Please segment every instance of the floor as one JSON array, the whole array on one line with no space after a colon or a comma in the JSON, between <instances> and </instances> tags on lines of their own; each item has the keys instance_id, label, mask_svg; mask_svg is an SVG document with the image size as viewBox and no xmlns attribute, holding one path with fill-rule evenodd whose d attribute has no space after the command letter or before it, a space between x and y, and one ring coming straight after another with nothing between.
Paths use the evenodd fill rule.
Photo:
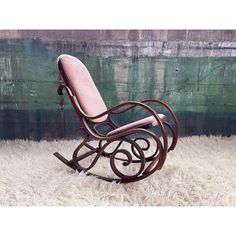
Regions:
<instances>
[{"instance_id":1,"label":"floor","mask_svg":"<svg viewBox=\"0 0 236 236\"><path fill-rule=\"evenodd\" d=\"M62 163L51 154L57 150L65 156L71 156L71 152L78 144L79 140L55 141L50 142L44 141L39 142L18 140L10 141L0 141L0 205L3 206L236 206L236 135L228 138L216 136L194 136L190 137L181 138L175 150L169 153L165 164L162 170L155 173L148 178L138 182L126 184L109 183L84 174L75 172ZM100 164L98 163L96 167L99 173L107 173L109 168L107 162L108 158L102 158Z\"/></svg>"}]
</instances>

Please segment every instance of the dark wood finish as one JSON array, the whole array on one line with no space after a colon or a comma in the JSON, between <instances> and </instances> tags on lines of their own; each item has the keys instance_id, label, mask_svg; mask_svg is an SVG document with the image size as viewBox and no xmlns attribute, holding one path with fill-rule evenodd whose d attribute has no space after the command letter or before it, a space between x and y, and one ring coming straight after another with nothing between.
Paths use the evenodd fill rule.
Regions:
<instances>
[{"instance_id":1,"label":"dark wood finish","mask_svg":"<svg viewBox=\"0 0 236 236\"><path fill-rule=\"evenodd\" d=\"M84 113L79 104L73 91L73 88L69 88L66 84L62 83L58 87L57 91L59 95L63 94L64 89L67 93L75 111L80 119L82 126L78 131L82 131L83 140L74 151L71 160L68 160L56 151L54 154L58 159L71 168L80 172L83 171L90 175L94 176L107 181L114 181L122 183L127 183L137 181L145 178L153 174L156 170L160 170L163 166L165 162L167 154L170 150L174 150L179 136L179 124L176 116L168 104L159 100L147 100L139 102L133 101L125 102L110 108L106 111L96 116L89 116ZM154 127L159 130L159 136L147 126L126 130L113 135L109 135L108 132L104 133L99 132L97 127L105 125L110 127L110 131L119 127L113 120L111 116L121 114L138 107L146 111L155 118L158 125ZM110 162L110 166L116 177L102 176L96 174L91 171L101 157L107 157ZM149 103L159 105L166 109L168 113L167 120L163 122L155 110L148 106ZM117 166L117 161L122 162L123 166L127 166L134 164L139 166L135 174L122 173ZM96 154L90 165L86 168L81 165L80 161L88 157L93 154ZM103 115L108 115L107 120L96 125L92 120L105 116ZM108 152L107 147L111 144L118 141L118 143L113 151ZM149 150L152 145L155 145L154 153L148 156L145 152ZM93 147L90 143L91 140L97 140L98 144L97 147ZM126 143L130 145L130 150L122 148L122 143ZM90 150L80 155L80 152L84 148L89 149ZM146 143L144 148L137 141ZM118 157L117 154L123 155L125 157L123 158ZM168 140L167 134L171 136L171 140ZM62 78L64 76L62 71L60 71ZM151 138L154 142L151 144Z\"/></svg>"}]
</instances>

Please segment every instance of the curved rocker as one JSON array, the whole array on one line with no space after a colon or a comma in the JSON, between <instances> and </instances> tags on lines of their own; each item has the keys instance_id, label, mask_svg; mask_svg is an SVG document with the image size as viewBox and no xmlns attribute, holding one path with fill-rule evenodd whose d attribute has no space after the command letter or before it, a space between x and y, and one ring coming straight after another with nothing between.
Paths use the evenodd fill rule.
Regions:
<instances>
[{"instance_id":1,"label":"curved rocker","mask_svg":"<svg viewBox=\"0 0 236 236\"><path fill-rule=\"evenodd\" d=\"M65 89L81 122L82 126L79 130L83 135L83 140L74 151L70 160L67 159L57 152L53 154L65 164L74 170L86 172L88 175L92 175L104 180L125 183L137 181L146 178L156 171L161 169L166 159L167 153L175 148L178 139L179 131L179 125L176 117L169 105L162 101L158 100L147 100L139 102L131 101L125 102L108 109L105 104L84 64L76 58L69 55L62 54L57 60L60 74L64 82L59 85L57 91L60 96ZM148 117L138 120L122 126L117 125L111 117L123 113L135 108L139 108L149 113ZM101 157L107 157L112 171L112 176L102 176L91 171ZM158 114L154 109L147 105L149 103L159 105L166 109L169 115ZM92 162L85 168L80 161L92 156L93 158ZM97 140L97 145L94 147L90 141ZM101 131L100 127L106 127L109 131ZM150 152L150 147L155 146L154 151ZM157 129L159 136L152 130ZM171 137L171 142L167 136L168 132ZM87 149L86 153L83 149Z\"/></svg>"}]
</instances>

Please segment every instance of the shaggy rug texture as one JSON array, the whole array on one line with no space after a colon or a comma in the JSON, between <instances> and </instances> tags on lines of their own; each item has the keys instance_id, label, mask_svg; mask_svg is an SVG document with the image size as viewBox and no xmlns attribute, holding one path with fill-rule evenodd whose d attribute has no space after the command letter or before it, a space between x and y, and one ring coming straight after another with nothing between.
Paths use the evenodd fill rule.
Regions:
<instances>
[{"instance_id":1,"label":"shaggy rug texture","mask_svg":"<svg viewBox=\"0 0 236 236\"><path fill-rule=\"evenodd\" d=\"M229 138L221 137L202 137L188 137L180 139L175 151L169 153L165 164L162 170L158 171L148 178L138 182L126 184L109 183L84 174L75 172L62 163L51 154L57 150L66 156L71 156L71 152L78 144L78 140L60 141L49 142L45 141L38 142L17 140L13 141L0 141L0 205L3 206L236 206L236 135ZM106 172L106 166L102 164L97 167L101 174Z\"/></svg>"}]
</instances>

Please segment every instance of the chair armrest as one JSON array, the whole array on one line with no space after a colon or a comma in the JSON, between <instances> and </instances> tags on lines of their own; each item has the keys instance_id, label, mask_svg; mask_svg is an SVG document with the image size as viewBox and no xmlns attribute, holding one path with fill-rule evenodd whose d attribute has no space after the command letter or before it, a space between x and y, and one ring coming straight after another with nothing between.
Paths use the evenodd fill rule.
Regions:
<instances>
[{"instance_id":1,"label":"chair armrest","mask_svg":"<svg viewBox=\"0 0 236 236\"><path fill-rule=\"evenodd\" d=\"M83 112L83 111L80 107L77 100L71 91L66 85L63 84L58 86L57 93L61 95L64 88L66 90L73 105L77 113L82 116L82 120L85 119L91 122L95 119L102 117L105 115L114 114L118 114L123 113L131 109L136 107L140 107L145 110L149 112L156 120L158 125L160 127L162 138L163 136L163 147L166 151L168 147L168 143L166 130L160 117L159 116L152 108L145 104L140 102L132 101L124 102L115 106L114 106L103 112L95 116L89 116ZM119 137L119 135L112 135L111 134L110 139ZM120 108L124 108L122 107L127 107L122 110L116 111ZM88 126L84 124L88 130L90 130ZM101 137L97 137L98 139ZM96 136L95 134L92 135ZM124 134L126 133L125 131Z\"/></svg>"},{"instance_id":2,"label":"chair armrest","mask_svg":"<svg viewBox=\"0 0 236 236\"><path fill-rule=\"evenodd\" d=\"M140 102L145 104L148 103L156 103L162 105L170 114L172 118L174 125L174 139L170 148L172 151L175 147L177 142L177 140L179 136L179 123L177 118L171 107L166 103L160 100L157 100L152 99L148 100L144 100Z\"/></svg>"},{"instance_id":3,"label":"chair armrest","mask_svg":"<svg viewBox=\"0 0 236 236\"><path fill-rule=\"evenodd\" d=\"M166 130L160 117L159 116L152 108L145 104L140 102L132 101L127 101L129 102L124 102L110 108L106 111L98 115L94 116L90 116L84 115L84 119L85 118L91 121L94 119L99 118L105 115L114 114L118 114L123 113L131 109L136 107L140 107L149 112L156 120L159 127L160 127L161 133L163 140L163 146L164 150L167 150L168 146L168 143ZM110 139L115 138L119 138L117 137L121 136L116 134L114 135L109 136ZM122 107L126 107L125 109L118 111L117 110ZM128 132L126 131L125 130L123 134L125 134ZM128 105L128 109L127 107Z\"/></svg>"},{"instance_id":4,"label":"chair armrest","mask_svg":"<svg viewBox=\"0 0 236 236\"><path fill-rule=\"evenodd\" d=\"M140 102L132 101L128 101L117 105L110 108L106 111L95 116L89 116L85 115L85 119L86 118L92 121L94 119L96 119L108 114L120 114L125 112L136 107L140 107L147 111L156 118L158 125L162 126L163 125L160 117L159 116L152 108L145 104ZM119 108L123 108L121 107L126 107L125 109L117 111Z\"/></svg>"},{"instance_id":5,"label":"chair armrest","mask_svg":"<svg viewBox=\"0 0 236 236\"><path fill-rule=\"evenodd\" d=\"M118 114L123 113L127 111L136 107L140 107L148 111L152 115L156 118L157 122L160 126L163 126L162 122L159 116L152 108L145 104L141 102L132 101L124 102L115 106L114 106L103 112L95 116L89 116L84 113L80 108L78 103L75 98L75 97L69 88L69 87L63 84L62 84L58 86L57 92L59 95L63 95L63 89L65 89L69 96L74 106L79 109L80 114L85 118L91 121L94 119L96 119L104 116L105 115L114 114ZM125 109L118 111L117 110L122 107L126 107Z\"/></svg>"}]
</instances>

